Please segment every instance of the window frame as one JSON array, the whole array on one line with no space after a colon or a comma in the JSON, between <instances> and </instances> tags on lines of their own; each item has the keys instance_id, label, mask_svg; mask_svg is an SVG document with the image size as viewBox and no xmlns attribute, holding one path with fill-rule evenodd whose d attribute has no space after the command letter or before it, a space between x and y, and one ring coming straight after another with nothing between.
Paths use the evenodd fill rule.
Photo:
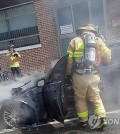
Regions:
<instances>
[{"instance_id":1,"label":"window frame","mask_svg":"<svg viewBox=\"0 0 120 134\"><path fill-rule=\"evenodd\" d=\"M26 50L31 49L38 48L42 47L41 43L32 45L29 46L25 46L17 48L15 49L18 51ZM37 34L29 35L15 38L8 39L0 41L1 42L13 41L19 39L23 39L29 37L38 36L38 37L40 41L39 33L39 31ZM15 5L3 8L0 9L0 11L5 10L12 8L21 6L29 4L33 4L34 6L34 2L32 1L28 2L27 2ZM0 54L3 54L9 52L6 50L0 50ZM0 21L5 20L12 18L15 18L13 17L7 17L4 19L5 18L1 19L0 20ZM35 10L34 12L29 12L29 14L35 14ZM17 17L22 16L26 14L23 14L21 15L14 16Z\"/></svg>"},{"instance_id":2,"label":"window frame","mask_svg":"<svg viewBox=\"0 0 120 134\"><path fill-rule=\"evenodd\" d=\"M74 25L74 20L73 15L72 4L64 4L66 5L62 5L54 8L55 19L56 21L57 31L60 38L69 37L74 35L75 28ZM58 16L57 15L57 10L62 8L66 8L64 7L70 7L72 15L72 19L73 29L73 33L65 34L61 35L63 34L60 34L59 20Z\"/></svg>"}]
</instances>

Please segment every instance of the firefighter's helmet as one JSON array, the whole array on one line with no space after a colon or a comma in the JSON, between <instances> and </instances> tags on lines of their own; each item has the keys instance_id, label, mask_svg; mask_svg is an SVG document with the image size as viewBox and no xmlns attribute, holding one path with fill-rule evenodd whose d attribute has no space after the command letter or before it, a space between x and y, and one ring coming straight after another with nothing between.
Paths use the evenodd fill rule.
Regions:
<instances>
[{"instance_id":1,"label":"firefighter's helmet","mask_svg":"<svg viewBox=\"0 0 120 134\"><path fill-rule=\"evenodd\" d=\"M97 29L99 28L91 24L87 24L87 25L82 26L77 29L76 32L77 35L81 35L83 32L84 31L90 31L94 33L95 34L97 34Z\"/></svg>"},{"instance_id":2,"label":"firefighter's helmet","mask_svg":"<svg viewBox=\"0 0 120 134\"><path fill-rule=\"evenodd\" d=\"M13 44L9 44L8 46L8 50L10 50L10 48L14 48L14 45Z\"/></svg>"}]
</instances>

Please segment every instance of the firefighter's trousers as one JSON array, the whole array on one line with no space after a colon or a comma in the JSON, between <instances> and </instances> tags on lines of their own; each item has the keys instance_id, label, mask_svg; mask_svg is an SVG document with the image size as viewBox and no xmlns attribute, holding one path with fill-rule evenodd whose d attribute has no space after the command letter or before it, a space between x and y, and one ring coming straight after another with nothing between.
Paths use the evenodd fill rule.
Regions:
<instances>
[{"instance_id":1,"label":"firefighter's trousers","mask_svg":"<svg viewBox=\"0 0 120 134\"><path fill-rule=\"evenodd\" d=\"M94 74L84 74L82 75L75 73L73 75L73 87L75 100L75 104L77 112L78 117L79 117L81 122L87 121L88 119L88 112L87 101L86 103L87 99L92 103L94 109L94 113L95 115L101 117L99 118L103 117L106 117L106 112L104 107L99 93L100 91L98 87L98 83L100 82L100 76L98 74L92 75Z\"/></svg>"}]
</instances>

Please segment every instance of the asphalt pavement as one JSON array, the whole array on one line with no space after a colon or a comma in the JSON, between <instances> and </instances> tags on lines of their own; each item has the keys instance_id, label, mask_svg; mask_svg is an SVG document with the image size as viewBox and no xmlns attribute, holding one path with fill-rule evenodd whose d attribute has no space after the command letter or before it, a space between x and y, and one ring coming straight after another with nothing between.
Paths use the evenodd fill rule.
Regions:
<instances>
[{"instance_id":1,"label":"asphalt pavement","mask_svg":"<svg viewBox=\"0 0 120 134\"><path fill-rule=\"evenodd\" d=\"M68 120L70 119L65 120L65 124L64 125L60 123L55 121L48 124L40 125L35 125L31 127L22 129L9 129L1 131L0 134L100 134L98 133L103 134L120 134L120 112L119 110L117 111L109 112L107 115L108 121L107 119L108 124L106 128L103 129L105 130L92 130L88 127L84 129L79 126L79 122L77 118L75 118Z\"/></svg>"}]
</instances>

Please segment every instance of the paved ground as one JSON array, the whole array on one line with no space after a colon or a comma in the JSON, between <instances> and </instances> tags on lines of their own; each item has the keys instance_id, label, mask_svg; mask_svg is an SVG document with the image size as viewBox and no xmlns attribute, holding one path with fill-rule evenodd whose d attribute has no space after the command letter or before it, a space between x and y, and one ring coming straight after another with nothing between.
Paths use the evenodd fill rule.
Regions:
<instances>
[{"instance_id":1,"label":"paved ground","mask_svg":"<svg viewBox=\"0 0 120 134\"><path fill-rule=\"evenodd\" d=\"M117 123L116 125L116 121L114 125L112 122L108 122L111 123L103 130L105 131L99 131L91 130L90 128L82 129L80 128L78 124L78 120L76 119L72 119L72 121L68 120L65 121L65 125L63 125L57 122L53 122L48 125L49 124L46 124L42 126L35 126L28 129L18 130L20 129L7 130L3 130L5 131L0 132L0 134L93 134L91 133L96 134L120 134L120 120L119 121L118 125ZM120 112L120 111L115 112L117 113L113 112L115 113L109 113L108 115L108 119L118 119L116 120L120 119Z\"/></svg>"},{"instance_id":2,"label":"paved ground","mask_svg":"<svg viewBox=\"0 0 120 134\"><path fill-rule=\"evenodd\" d=\"M99 131L91 130L90 128L82 129L79 127L78 122L77 120L67 123L67 125L61 129L61 128L58 129L58 133L63 134L92 134L90 133L99 134L97 133L106 134L120 134L120 111L115 112L117 113L108 113L108 117L109 121L108 120L109 125L103 130L105 131ZM115 120L114 121L114 123L112 122L114 118L115 119L117 119L118 122L115 122Z\"/></svg>"}]
</instances>

